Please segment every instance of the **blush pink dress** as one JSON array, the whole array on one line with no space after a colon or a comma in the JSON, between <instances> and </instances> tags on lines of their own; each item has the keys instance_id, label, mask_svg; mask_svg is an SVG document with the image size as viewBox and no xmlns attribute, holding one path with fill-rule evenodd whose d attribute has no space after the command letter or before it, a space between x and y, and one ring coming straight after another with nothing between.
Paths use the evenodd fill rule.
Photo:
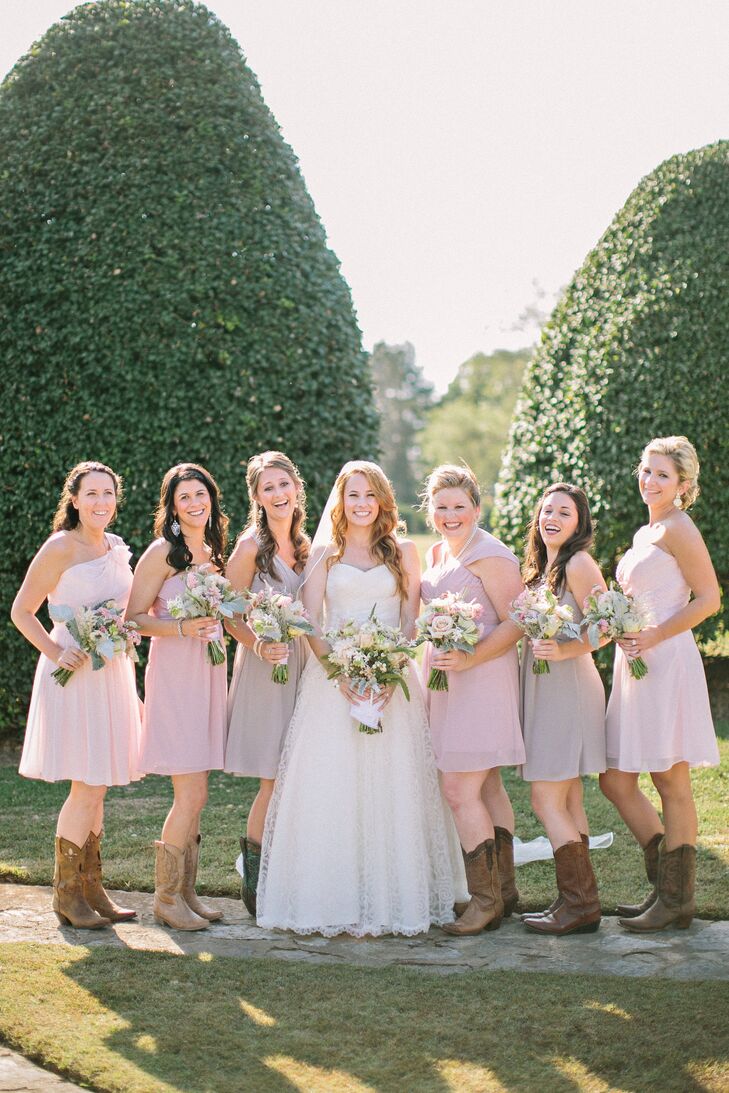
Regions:
<instances>
[{"instance_id":1,"label":"blush pink dress","mask_svg":"<svg viewBox=\"0 0 729 1093\"><path fill-rule=\"evenodd\" d=\"M719 765L719 757L702 660L692 632L687 630L658 644L642 655L649 673L638 681L630 675L627 657L616 644L612 689L607 710L607 766L628 772L663 771L684 760L694 767ZM633 545L618 565L617 578L624 591L636 597L649 613L651 623L660 624L681 610L689 601L690 589L675 558L649 540L644 527L634 537Z\"/></svg>"},{"instance_id":2,"label":"blush pink dress","mask_svg":"<svg viewBox=\"0 0 729 1093\"><path fill-rule=\"evenodd\" d=\"M139 762L140 716L133 664L126 655L115 656L101 669L94 671L89 659L62 688L51 676L57 666L42 654L37 666L19 772L23 776L47 781L74 780L91 785L122 785L141 778ZM126 607L131 586L130 550L119 536L107 533L106 538L110 548L102 557L74 565L65 570L47 599L50 604L75 608L91 607L113 598L122 609ZM50 635L57 644L68 647L76 644L65 625L55 624Z\"/></svg>"},{"instance_id":3,"label":"blush pink dress","mask_svg":"<svg viewBox=\"0 0 729 1093\"><path fill-rule=\"evenodd\" d=\"M140 764L145 773L168 775L203 772L223 768L226 732L227 671L225 663L215 666L209 661L205 642L193 637L175 636L151 637L149 658L145 678L145 697ZM164 582L150 613L160 619L171 619L166 602L184 592L184 572L178 572Z\"/></svg>"},{"instance_id":4,"label":"blush pink dress","mask_svg":"<svg viewBox=\"0 0 729 1093\"><path fill-rule=\"evenodd\" d=\"M523 764L525 756L520 720L519 665L517 650L515 645L500 657L461 671L448 673L449 690L445 692L429 691L425 685L433 744L438 769L445 772L466 772ZM434 561L422 576L421 597L426 604L447 592L460 593L464 599L480 603L484 611L478 621L485 637L501 623L480 579L467 567L481 559L496 557L511 560L518 575L519 565L516 556L496 538L479 528L474 537L459 557ZM433 649L427 644L423 663L423 681L427 684ZM435 550L436 555L442 551L440 547Z\"/></svg>"}]
</instances>

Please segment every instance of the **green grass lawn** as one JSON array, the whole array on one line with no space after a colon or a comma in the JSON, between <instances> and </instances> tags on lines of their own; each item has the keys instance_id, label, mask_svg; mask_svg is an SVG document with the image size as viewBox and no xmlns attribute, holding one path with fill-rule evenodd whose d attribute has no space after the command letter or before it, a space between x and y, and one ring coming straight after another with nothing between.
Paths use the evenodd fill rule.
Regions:
<instances>
[{"instance_id":1,"label":"green grass lawn","mask_svg":"<svg viewBox=\"0 0 729 1093\"><path fill-rule=\"evenodd\" d=\"M26 883L49 883L52 873L53 835L56 816L67 791L67 783L50 784L22 779L16 774L18 752L7 749L0 753L0 878ZM153 887L154 844L171 801L171 784L168 778L149 776L140 783L109 790L104 848L106 881L112 887L150 891ZM729 861L729 723L720 724L722 766L694 772L694 786L700 820L698 914L706 918L729 918L729 885L726 878ZM209 803L203 815L203 851L201 859L201 890L216 895L237 896L239 880L234 868L238 842L257 783L216 772L211 776ZM643 893L645 882L640 851L610 804L602 797L595 777L584 779L586 807L593 832L614 831L617 839L612 849L594 853L593 860L606 913L612 912L618 902ZM518 882L525 909L538 909L552 900L554 877L552 863L538 861L518 868ZM517 814L517 833L525 840L544 833L529 807L529 788L511 771L505 771L505 781ZM657 801L647 777L643 782Z\"/></svg>"},{"instance_id":2,"label":"green grass lawn","mask_svg":"<svg viewBox=\"0 0 729 1093\"><path fill-rule=\"evenodd\" d=\"M402 968L374 970L115 950L4 944L0 948L0 1036L27 1054L96 1090L148 1093L175 1090L219 1093L305 1090L356 1093L445 1093L517 1091L567 1093L725 1091L729 1086L729 985L639 979L482 972L440 976Z\"/></svg>"}]
</instances>

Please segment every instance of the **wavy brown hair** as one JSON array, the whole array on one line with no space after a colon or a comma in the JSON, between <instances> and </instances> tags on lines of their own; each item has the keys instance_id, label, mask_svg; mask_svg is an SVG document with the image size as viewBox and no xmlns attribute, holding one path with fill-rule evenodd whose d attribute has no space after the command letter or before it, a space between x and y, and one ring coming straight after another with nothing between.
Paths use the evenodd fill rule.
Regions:
<instances>
[{"instance_id":1,"label":"wavy brown hair","mask_svg":"<svg viewBox=\"0 0 729 1093\"><path fill-rule=\"evenodd\" d=\"M306 504L304 482L298 468L284 453L277 451L267 451L250 457L247 465L246 482L250 505L247 523L242 534L254 528L258 547L255 563L257 571L276 578L275 557L277 549L276 541L270 529L264 507L257 499L257 492L262 473L268 469L278 469L287 474L295 485L297 494L290 530L290 538L294 551L296 572L301 573L309 556L310 540L303 529L306 517Z\"/></svg>"},{"instance_id":2,"label":"wavy brown hair","mask_svg":"<svg viewBox=\"0 0 729 1093\"><path fill-rule=\"evenodd\" d=\"M328 559L328 567L341 559L346 548L347 521L344 509L344 494L347 481L354 475L360 473L365 476L374 493L379 506L379 512L371 528L370 551L380 564L384 564L395 578L399 595L403 599L407 594L407 575L403 567L401 551L397 541L396 532L406 530L400 519L392 485L378 464L367 461L356 461L347 465L346 470L341 471L335 483L336 500L331 512L332 526L332 538L336 547L334 554Z\"/></svg>"},{"instance_id":3,"label":"wavy brown hair","mask_svg":"<svg viewBox=\"0 0 729 1093\"><path fill-rule=\"evenodd\" d=\"M108 466L96 461L85 461L77 464L67 475L54 517L52 527L52 531L71 530L77 527L79 523L79 513L73 504L73 499L78 496L83 478L90 473L103 473L109 476L113 481L116 498L117 509L122 500L123 494L122 478ZM116 512L109 525L113 523L116 518Z\"/></svg>"},{"instance_id":4,"label":"wavy brown hair","mask_svg":"<svg viewBox=\"0 0 729 1093\"><path fill-rule=\"evenodd\" d=\"M545 489L536 506L527 532L525 556L522 572L523 582L528 588L544 580L551 591L557 594L564 588L567 562L579 551L591 549L594 537L593 524L586 495L580 487L571 484L559 482L551 485ZM547 550L539 530L539 519L542 508L547 498L556 493L563 493L571 498L576 506L578 517L577 527L572 537L562 545L552 565L547 570Z\"/></svg>"},{"instance_id":5,"label":"wavy brown hair","mask_svg":"<svg viewBox=\"0 0 729 1093\"><path fill-rule=\"evenodd\" d=\"M211 500L210 524L205 527L204 540L211 549L211 562L223 573L225 566L225 552L229 519L222 509L220 490L211 474L201 466L193 463L181 463L169 469L164 476L161 486L158 506L154 518L154 533L156 537L166 539L170 546L167 558L168 564L178 572L185 569L193 563L192 553L187 545L181 530L176 535L172 530L172 524L175 519L174 498L176 488L182 482L196 480L201 482L208 490Z\"/></svg>"}]
</instances>

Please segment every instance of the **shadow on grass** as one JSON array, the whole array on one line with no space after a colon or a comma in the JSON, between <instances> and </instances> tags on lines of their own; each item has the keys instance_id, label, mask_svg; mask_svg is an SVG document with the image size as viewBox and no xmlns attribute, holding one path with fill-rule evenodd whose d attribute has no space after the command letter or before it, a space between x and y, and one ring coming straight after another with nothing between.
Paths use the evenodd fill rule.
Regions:
<instances>
[{"instance_id":1,"label":"shadow on grass","mask_svg":"<svg viewBox=\"0 0 729 1093\"><path fill-rule=\"evenodd\" d=\"M103 1013L113 1013L117 1028L103 1036L104 1048L133 1067L125 1079L129 1089L145 1089L145 1075L181 1090L342 1090L542 1090L569 1093L577 1089L654 1090L705 1093L709 1074L729 1082L729 985L502 973L432 976L406 969L364 970L221 958L111 951L98 948L64 961L61 969ZM116 1088L97 1073L100 1088Z\"/></svg>"}]
</instances>

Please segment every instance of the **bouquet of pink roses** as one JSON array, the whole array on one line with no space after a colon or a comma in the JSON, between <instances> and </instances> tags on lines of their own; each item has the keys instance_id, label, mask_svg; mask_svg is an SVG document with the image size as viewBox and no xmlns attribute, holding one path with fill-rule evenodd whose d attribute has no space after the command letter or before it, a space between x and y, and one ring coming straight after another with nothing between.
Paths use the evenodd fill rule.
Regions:
<instances>
[{"instance_id":1,"label":"bouquet of pink roses","mask_svg":"<svg viewBox=\"0 0 729 1093\"><path fill-rule=\"evenodd\" d=\"M543 584L535 588L527 588L512 602L509 617L527 636L534 639L551 640L559 637L578 638L581 632L581 626L574 622L572 608L568 605L561 604L552 591ZM535 658L532 665L532 671L536 674L545 674L551 671L547 660Z\"/></svg>"},{"instance_id":2,"label":"bouquet of pink roses","mask_svg":"<svg viewBox=\"0 0 729 1093\"><path fill-rule=\"evenodd\" d=\"M136 622L125 622L122 610L114 600L108 600L91 607L82 607L75 610L69 606L49 604L48 610L53 622L63 623L80 648L90 656L93 670L101 670L113 656L125 654L134 662L138 661L136 646L141 640ZM60 686L65 686L73 674L73 669L58 667L51 675Z\"/></svg>"},{"instance_id":3,"label":"bouquet of pink roses","mask_svg":"<svg viewBox=\"0 0 729 1093\"><path fill-rule=\"evenodd\" d=\"M295 638L313 633L314 629L301 602L288 595L276 591L268 584L264 590L245 593L248 604L246 615L246 621L258 638L270 642L280 642L290 644ZM279 684L286 684L289 678L288 665L285 661L274 666L272 672L272 681Z\"/></svg>"},{"instance_id":4,"label":"bouquet of pink roses","mask_svg":"<svg viewBox=\"0 0 729 1093\"><path fill-rule=\"evenodd\" d=\"M349 621L326 633L325 637L331 646L331 653L321 658L330 679L344 676L363 700L350 706L350 714L358 723L359 732L373 735L382 731L380 720L381 711L371 700L364 699L368 692L375 696L385 687L391 684L401 687L405 696L409 701L409 691L403 674L409 659L414 656L414 645L406 640L399 629L381 624L372 611L368 619L361 623Z\"/></svg>"},{"instance_id":5,"label":"bouquet of pink roses","mask_svg":"<svg viewBox=\"0 0 729 1093\"><path fill-rule=\"evenodd\" d=\"M185 574L185 589L182 595L167 600L167 607L172 617L176 619L211 617L220 621L224 618L232 618L234 614L242 614L246 608L243 595L234 591L230 582L220 574L211 571L206 563L205 565L188 567ZM225 663L225 652L223 644L221 628L221 637L210 640L207 645L207 655L213 666Z\"/></svg>"},{"instance_id":6,"label":"bouquet of pink roses","mask_svg":"<svg viewBox=\"0 0 729 1093\"><path fill-rule=\"evenodd\" d=\"M447 592L442 596L430 601L417 621L417 632L416 645L428 641L438 650L444 651L459 650L472 656L481 635L481 627L474 622L482 613L482 606L476 602L464 600L462 596L452 592ZM448 676L446 670L431 668L428 681L428 689L439 691L449 691Z\"/></svg>"},{"instance_id":7,"label":"bouquet of pink roses","mask_svg":"<svg viewBox=\"0 0 729 1093\"><path fill-rule=\"evenodd\" d=\"M583 622L592 648L598 648L601 638L619 639L626 633L637 633L648 625L650 620L648 614L640 605L635 598L623 592L615 583L611 582L610 589L604 590L599 586L595 586L585 599ZM636 680L643 679L648 670L644 660L641 656L633 658L627 657L630 674Z\"/></svg>"}]
</instances>

